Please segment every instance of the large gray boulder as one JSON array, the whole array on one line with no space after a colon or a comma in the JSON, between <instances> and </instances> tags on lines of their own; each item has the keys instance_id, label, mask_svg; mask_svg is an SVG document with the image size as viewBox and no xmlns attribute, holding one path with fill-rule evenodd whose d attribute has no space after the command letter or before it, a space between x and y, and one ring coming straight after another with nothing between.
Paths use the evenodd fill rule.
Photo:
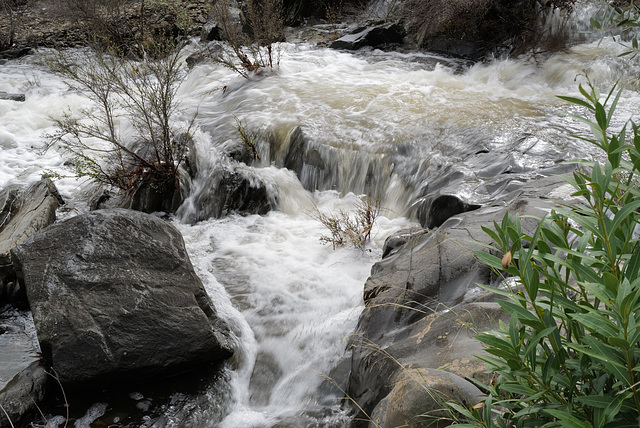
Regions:
<instances>
[{"instance_id":1,"label":"large gray boulder","mask_svg":"<svg viewBox=\"0 0 640 428\"><path fill-rule=\"evenodd\" d=\"M68 219L41 231L10 252L20 281L25 286L43 356L55 369L63 385L78 386L88 382L105 386L178 373L206 363L219 363L233 355L233 348L227 324L217 316L214 306L193 269L180 234L171 224L148 214L120 209L96 211Z\"/></svg>"},{"instance_id":2,"label":"large gray boulder","mask_svg":"<svg viewBox=\"0 0 640 428\"><path fill-rule=\"evenodd\" d=\"M0 190L0 306L7 302L16 303L21 299L23 294L15 282L15 274L9 253L12 248L25 240L37 231L53 223L56 219L56 209L64 203L53 183L48 179L44 179L31 185L25 189L16 185L8 186Z\"/></svg>"},{"instance_id":3,"label":"large gray boulder","mask_svg":"<svg viewBox=\"0 0 640 428\"><path fill-rule=\"evenodd\" d=\"M475 332L492 330L500 319L505 320L509 317L493 300L493 296L478 287L478 283L488 284L493 280L491 273L474 255L473 251L486 249L483 245L492 243L490 237L482 230L482 226L493 227L493 221L500 221L507 210L513 214L534 216L521 219L523 231L531 234L539 222L533 217L543 217L553 206L553 201L546 196L567 183L556 176L540 179L474 211L459 213L449 218L436 230L403 231L396 237L392 237L385 252L386 257L373 266L371 275L365 284L364 297L366 307L360 317L356 333L351 342L352 361L348 395L369 415L396 386L393 382L403 370L424 368L443 369L463 378L471 377L488 382L482 363L473 356L483 353L482 344L473 338ZM379 407L377 413L381 421L386 419Z\"/></svg>"}]
</instances>

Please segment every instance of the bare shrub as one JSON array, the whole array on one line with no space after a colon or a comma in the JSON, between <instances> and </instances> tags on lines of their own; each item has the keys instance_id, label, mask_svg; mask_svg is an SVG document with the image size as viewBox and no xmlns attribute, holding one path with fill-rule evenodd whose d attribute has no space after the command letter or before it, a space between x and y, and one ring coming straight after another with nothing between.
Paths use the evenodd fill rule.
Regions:
<instances>
[{"instance_id":1,"label":"bare shrub","mask_svg":"<svg viewBox=\"0 0 640 428\"><path fill-rule=\"evenodd\" d=\"M250 156L252 160L260 160L260 155L258 149L258 144L259 132L255 131L250 131L248 130L246 121L242 121L236 117L236 130L243 144L243 147L248 151Z\"/></svg>"},{"instance_id":2,"label":"bare shrub","mask_svg":"<svg viewBox=\"0 0 640 428\"><path fill-rule=\"evenodd\" d=\"M6 49L11 47L15 44L16 38L16 34L21 23L22 23L23 15L32 4L34 0L0 0L0 15L5 16L7 28L6 30L6 34L0 34L0 50Z\"/></svg>"},{"instance_id":3,"label":"bare shrub","mask_svg":"<svg viewBox=\"0 0 640 428\"><path fill-rule=\"evenodd\" d=\"M344 211L342 210L335 214L325 214L317 210L314 215L315 219L325 226L329 231L331 235L324 235L320 237L320 241L332 245L334 249L338 246L351 245L362 250L370 238L372 229L380 212L380 199L363 198L357 205L353 212Z\"/></svg>"},{"instance_id":4,"label":"bare shrub","mask_svg":"<svg viewBox=\"0 0 640 428\"><path fill-rule=\"evenodd\" d=\"M245 78L263 68L273 69L279 65L280 56L275 44L284 40L284 29L283 6L282 0L247 0L245 10L236 9L231 6L228 0L219 0L212 6L212 14L219 23L222 35L227 44L223 52L214 56L215 59L237 72Z\"/></svg>"},{"instance_id":5,"label":"bare shrub","mask_svg":"<svg viewBox=\"0 0 640 428\"><path fill-rule=\"evenodd\" d=\"M140 57L142 51L151 49L154 45L167 39L176 42L180 35L186 33L190 25L190 20L186 10L186 6L182 0L64 0L59 5L60 11L84 33L84 38L95 47L111 49L115 47L119 51Z\"/></svg>"},{"instance_id":6,"label":"bare shrub","mask_svg":"<svg viewBox=\"0 0 640 428\"><path fill-rule=\"evenodd\" d=\"M54 54L50 61L51 68L66 80L69 87L83 92L92 102L92 106L80 112L82 117L73 116L68 111L59 119L54 119L57 130L46 137L46 149L56 145L71 154L77 177L87 177L100 184L112 186L128 193L144 185L148 185L160 193L170 197L180 186L179 167L185 156L187 140L181 136L190 131L193 121L183 128L179 128L172 122L179 108L175 95L184 75L181 69L180 56L182 46L165 45L156 47L156 51L164 50L159 57L146 56L141 62L128 61L122 57L92 50L81 62L65 53ZM123 131L123 124L129 124L134 131L126 135Z\"/></svg>"}]
</instances>

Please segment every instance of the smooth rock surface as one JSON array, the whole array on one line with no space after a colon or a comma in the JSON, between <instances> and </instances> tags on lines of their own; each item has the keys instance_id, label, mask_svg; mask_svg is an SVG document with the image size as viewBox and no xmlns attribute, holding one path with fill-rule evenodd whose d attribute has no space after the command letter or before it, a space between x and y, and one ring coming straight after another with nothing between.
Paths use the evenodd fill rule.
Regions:
<instances>
[{"instance_id":1,"label":"smooth rock surface","mask_svg":"<svg viewBox=\"0 0 640 428\"><path fill-rule=\"evenodd\" d=\"M28 312L16 310L6 306L0 316L0 404L8 414L10 419L14 426L27 426L27 419L37 413L36 405L42 401L45 396L48 378L39 356L39 348L37 344L33 322ZM4 428L11 426L4 412L0 412L0 427Z\"/></svg>"},{"instance_id":2,"label":"smooth rock surface","mask_svg":"<svg viewBox=\"0 0 640 428\"><path fill-rule=\"evenodd\" d=\"M64 203L53 183L47 178L31 185L25 189L18 186L8 186L0 191L0 305L7 302L17 303L24 298L23 293L15 282L15 274L13 265L10 258L10 250L36 232L54 222L56 218L56 209Z\"/></svg>"},{"instance_id":3,"label":"smooth rock surface","mask_svg":"<svg viewBox=\"0 0 640 428\"><path fill-rule=\"evenodd\" d=\"M195 368L201 364L222 362L233 354L233 348L226 323L217 316L214 306L193 269L180 234L174 226L156 217L135 211L115 209L96 211L57 223L38 233L11 251L19 279L26 289L43 355L56 371L63 384L75 386L87 383L108 385L127 383L146 378L170 375Z\"/></svg>"},{"instance_id":4,"label":"smooth rock surface","mask_svg":"<svg viewBox=\"0 0 640 428\"><path fill-rule=\"evenodd\" d=\"M456 402L465 407L473 406L480 401L481 391L471 383L456 375L442 370L432 369L409 369L400 373L390 393L377 405L372 414L369 428L395 428L399 427L416 428L437 428L447 426L451 421L446 419L450 416L446 408L446 402Z\"/></svg>"}]
</instances>

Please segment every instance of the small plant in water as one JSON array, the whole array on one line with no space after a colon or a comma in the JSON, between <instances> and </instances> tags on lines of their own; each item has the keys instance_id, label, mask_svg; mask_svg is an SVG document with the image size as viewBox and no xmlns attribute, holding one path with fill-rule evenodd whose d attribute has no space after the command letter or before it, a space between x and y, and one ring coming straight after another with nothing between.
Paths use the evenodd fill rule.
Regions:
<instances>
[{"instance_id":1,"label":"small plant in water","mask_svg":"<svg viewBox=\"0 0 640 428\"><path fill-rule=\"evenodd\" d=\"M260 155L258 151L257 142L260 134L256 131L253 132L248 130L246 121L242 121L236 117L235 119L236 123L236 129L242 141L244 146L249 152L253 160L260 160Z\"/></svg>"},{"instance_id":2,"label":"small plant in water","mask_svg":"<svg viewBox=\"0 0 640 428\"><path fill-rule=\"evenodd\" d=\"M336 214L327 215L317 210L314 216L321 223L329 230L330 235L324 235L320 237L321 242L331 244L334 249L338 246L351 245L362 250L370 238L372 229L380 213L380 199L363 198L357 205L353 212L349 212L341 210Z\"/></svg>"},{"instance_id":3,"label":"small plant in water","mask_svg":"<svg viewBox=\"0 0 640 428\"><path fill-rule=\"evenodd\" d=\"M497 272L515 279L514 285L508 289L485 287L505 298L498 303L511 314L510 323L500 323L498 329L478 336L487 346L487 355L481 357L497 378L493 385L485 385L488 394L483 404L470 409L452 403L453 408L466 418L465 426L500 427L637 427L640 422L640 260L640 243L637 232L640 221L640 128L631 121L615 134L610 131L610 124L621 92L614 89L604 98L590 85L579 88L583 98L565 97L560 98L588 109L591 118L573 116L590 127L593 137L580 137L605 153L604 161L580 161L590 172L574 172L569 181L576 189L574 196L582 198L581 204L565 204L551 211L531 236L523 232L518 216L507 215L492 229L484 228L506 257L500 258L489 253L478 252L477 256Z\"/></svg>"}]
</instances>

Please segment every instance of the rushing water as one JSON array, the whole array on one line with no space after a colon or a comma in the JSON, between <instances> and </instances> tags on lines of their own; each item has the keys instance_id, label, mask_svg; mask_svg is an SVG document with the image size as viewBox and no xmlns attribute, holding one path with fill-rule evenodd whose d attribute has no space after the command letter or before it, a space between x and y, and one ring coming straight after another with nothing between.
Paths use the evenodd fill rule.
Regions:
<instances>
[{"instance_id":1,"label":"rushing water","mask_svg":"<svg viewBox=\"0 0 640 428\"><path fill-rule=\"evenodd\" d=\"M560 161L587 154L585 145L567 137L570 132L584 132L564 111L580 112L555 96L574 95L586 76L604 90L619 81L627 88L619 104L618 125L637 112L640 104L638 60L617 57L624 48L608 39L581 43L559 53L536 58L504 59L473 65L426 53L342 52L300 43L283 44L279 72L246 80L217 65L205 62L190 70L179 92L185 120L198 110L196 141L199 176L192 184L192 193L174 221L183 234L192 261L223 318L228 319L238 343L238 351L224 374L194 394L176 393L149 415L142 416L137 425L201 427L348 426L348 417L335 398L326 394L326 379L344 356L346 344L362 308L362 287L387 235L416 221L415 205L439 182L442 190L480 203L497 196L505 187L492 182L496 175L507 172L509 179L526 180ZM38 55L0 65L0 91L26 93L26 103L0 101L0 184L35 182L45 169L64 175L56 183L67 203L60 216L65 217L86 211L94 185L71 178L62 152L39 153L43 134L53 131L50 116L57 117L67 108L77 112L88 106L87 99L38 65ZM199 198L209 190L208 178L221 168L232 168L266 186L279 208L265 216L233 216L196 222ZM326 167L321 170L305 167L299 180L292 172L281 168L263 143L263 162L254 166L230 163L224 152L235 139L235 117L278 142L299 125L309 145L320 154ZM364 192L381 199L384 210L365 251L323 245L318 238L326 232L315 219L317 213L351 209ZM86 426L97 418L118 427L117 417L109 416L109 403L92 403L76 426ZM128 396L143 413L148 399L136 390Z\"/></svg>"}]
</instances>

